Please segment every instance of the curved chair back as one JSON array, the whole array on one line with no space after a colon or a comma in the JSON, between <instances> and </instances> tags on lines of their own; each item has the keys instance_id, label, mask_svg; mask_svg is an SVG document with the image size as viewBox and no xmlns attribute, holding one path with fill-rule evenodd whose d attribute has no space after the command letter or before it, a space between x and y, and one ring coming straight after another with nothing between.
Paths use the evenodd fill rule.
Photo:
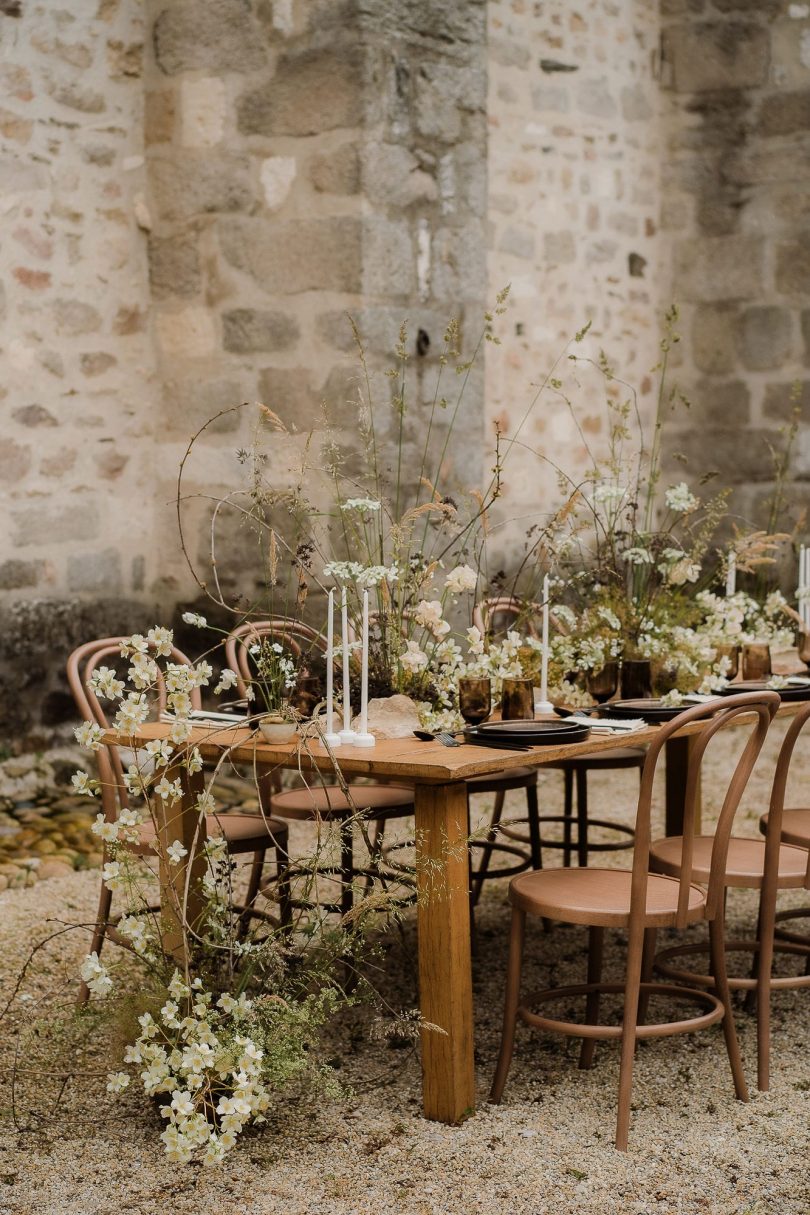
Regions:
<instances>
[{"instance_id":1,"label":"curved chair back","mask_svg":"<svg viewBox=\"0 0 810 1215\"><path fill-rule=\"evenodd\" d=\"M94 672L112 658L119 667L127 661L121 654L121 645L126 637L107 637L84 643L70 654L67 664L67 677L72 696L80 715L105 729L110 729L110 723L104 706L89 682ZM119 809L129 806L129 798L124 779L124 772L120 748L105 745L96 753L101 784L101 801L104 814L109 819L116 819ZM162 672L158 669L156 682L158 712L162 712L167 706L167 694ZM176 647L172 646L169 659L178 664L191 665L189 658ZM194 687L190 693L192 708L201 709L201 689Z\"/></svg>"},{"instance_id":2,"label":"curved chair back","mask_svg":"<svg viewBox=\"0 0 810 1215\"><path fill-rule=\"evenodd\" d=\"M473 606L472 623L484 635L493 633L504 635L516 625L520 625L528 635L536 638L540 635L533 620L541 610L541 605L521 600L514 596L502 596L485 599Z\"/></svg>"},{"instance_id":3,"label":"curved chair back","mask_svg":"<svg viewBox=\"0 0 810 1215\"><path fill-rule=\"evenodd\" d=\"M237 690L241 698L246 697L249 685L254 676L250 647L266 637L270 637L282 644L296 659L300 659L305 653L314 651L321 655L326 653L326 638L314 628L300 621L284 617L278 617L266 620L246 622L232 630L225 642L226 664L237 673Z\"/></svg>"},{"instance_id":4,"label":"curved chair back","mask_svg":"<svg viewBox=\"0 0 810 1215\"><path fill-rule=\"evenodd\" d=\"M762 893L762 903L775 902L778 885L779 857L783 814L788 778L794 750L799 737L810 718L810 703L803 706L792 720L785 734L777 761L770 798L766 836L765 870ZM808 850L808 863L805 880L805 888L810 889L810 850Z\"/></svg>"},{"instance_id":5,"label":"curved chair back","mask_svg":"<svg viewBox=\"0 0 810 1215\"><path fill-rule=\"evenodd\" d=\"M771 723L781 703L777 692L763 691L730 696L718 704L701 704L687 710L662 726L649 746L642 774L636 822L632 874L630 924L644 922L651 837L651 813L653 786L657 762L667 742L688 727L697 726L690 749L686 784L677 927L685 928L692 880L696 808L702 764L709 744L719 731L737 719L749 717L750 723L742 721L739 728L749 727L748 737L729 780L715 830L708 887L705 919L714 919L722 902L728 848L734 817Z\"/></svg>"}]
</instances>

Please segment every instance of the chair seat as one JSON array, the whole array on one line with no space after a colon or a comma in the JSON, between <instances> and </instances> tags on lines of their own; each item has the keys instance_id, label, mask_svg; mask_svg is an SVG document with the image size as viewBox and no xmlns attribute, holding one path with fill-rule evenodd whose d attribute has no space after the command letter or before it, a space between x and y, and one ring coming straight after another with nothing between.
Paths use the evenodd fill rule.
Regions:
<instances>
[{"instance_id":1,"label":"chair seat","mask_svg":"<svg viewBox=\"0 0 810 1215\"><path fill-rule=\"evenodd\" d=\"M206 833L209 838L224 837L230 853L251 852L273 846L275 839L285 845L289 829L287 824L280 819L266 818L258 814L240 813L206 816ZM155 855L155 827L151 821L142 824L140 831L141 841L130 850L142 855Z\"/></svg>"},{"instance_id":2,"label":"chair seat","mask_svg":"<svg viewBox=\"0 0 810 1215\"><path fill-rule=\"evenodd\" d=\"M751 888L758 888L762 885L765 853L765 840L731 837L729 841L725 881L728 886ZM784 888L803 887L808 863L808 856L806 850L782 844L779 854L779 887ZM650 866L658 872L674 877L680 872L683 837L673 836L657 840L650 846ZM708 884L714 836L695 836L693 848L692 880Z\"/></svg>"},{"instance_id":3,"label":"chair seat","mask_svg":"<svg viewBox=\"0 0 810 1215\"><path fill-rule=\"evenodd\" d=\"M465 782L469 793L494 793L530 787L537 783L538 773L536 768L519 767L510 770L501 775L493 774L485 774L481 776L468 778Z\"/></svg>"},{"instance_id":4,"label":"chair seat","mask_svg":"<svg viewBox=\"0 0 810 1215\"><path fill-rule=\"evenodd\" d=\"M351 785L353 805L339 785L321 785L287 791L271 795L271 806L273 814L301 821L319 818L328 820L345 818L356 812L366 812L367 817L375 820L408 816L414 813L414 791L412 787L390 784L380 785Z\"/></svg>"},{"instance_id":5,"label":"chair seat","mask_svg":"<svg viewBox=\"0 0 810 1215\"><path fill-rule=\"evenodd\" d=\"M784 843L810 849L810 808L783 809L781 838ZM760 830L764 833L767 828L769 816L766 812L760 819Z\"/></svg>"},{"instance_id":6,"label":"chair seat","mask_svg":"<svg viewBox=\"0 0 810 1215\"><path fill-rule=\"evenodd\" d=\"M568 759L561 760L550 763L548 767L564 770L578 771L584 769L615 769L639 767L643 766L647 752L642 748L625 747L605 752L589 753Z\"/></svg>"},{"instance_id":7,"label":"chair seat","mask_svg":"<svg viewBox=\"0 0 810 1215\"><path fill-rule=\"evenodd\" d=\"M597 926L623 927L629 923L631 881L632 875L630 870L588 868L564 869L538 871L519 876L511 882L509 890L510 903L527 913L569 923ZM675 879L649 873L647 886L646 927L661 927L675 925L680 884ZM696 886L690 886L687 923L702 919L706 893Z\"/></svg>"}]
</instances>

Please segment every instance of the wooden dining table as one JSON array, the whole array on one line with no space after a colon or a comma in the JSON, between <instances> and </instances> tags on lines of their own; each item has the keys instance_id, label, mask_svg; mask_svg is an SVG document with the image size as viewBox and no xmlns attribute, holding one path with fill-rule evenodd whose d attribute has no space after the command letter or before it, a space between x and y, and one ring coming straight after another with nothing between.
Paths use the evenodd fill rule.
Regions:
<instances>
[{"instance_id":1,"label":"wooden dining table","mask_svg":"<svg viewBox=\"0 0 810 1215\"><path fill-rule=\"evenodd\" d=\"M473 1010L468 851L469 826L466 781L475 776L507 773L511 768L542 766L583 755L650 743L660 727L649 726L630 733L593 734L584 742L562 746L548 745L521 751L469 745L448 748L438 742L421 742L411 737L377 741L373 748L336 747L330 753L322 743L304 739L292 744L270 745L248 728L195 725L190 741L209 763L223 759L260 771L278 767L333 775L336 761L344 775L412 783L415 795L415 844L416 852L419 1001L422 1018L429 1027L422 1030L422 1084L424 1116L453 1125L474 1112ZM193 917L197 885L202 866L194 862L200 846L200 816L195 803L201 788L201 773L190 779L180 764L168 775L181 777L183 799L171 813L173 821L165 826L166 839L180 838L189 850L188 868L174 865L161 870L161 889L175 888L174 907L183 906L187 921ZM665 807L667 835L682 831L685 787L690 748L701 725L693 723L666 744ZM168 734L168 724L145 724L135 737L106 732L105 742L131 748ZM802 706L796 703L782 705L779 716L792 715ZM351 786L358 808L362 810L362 786ZM174 943L183 937L176 931Z\"/></svg>"}]
</instances>

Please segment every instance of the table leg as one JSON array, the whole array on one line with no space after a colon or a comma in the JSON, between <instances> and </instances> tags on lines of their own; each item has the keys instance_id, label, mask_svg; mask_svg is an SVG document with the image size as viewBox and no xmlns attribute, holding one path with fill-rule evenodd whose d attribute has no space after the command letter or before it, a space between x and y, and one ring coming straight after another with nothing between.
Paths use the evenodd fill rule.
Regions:
<instances>
[{"instance_id":1,"label":"table leg","mask_svg":"<svg viewBox=\"0 0 810 1215\"><path fill-rule=\"evenodd\" d=\"M167 767L168 780L180 779L183 797L171 804L158 797L153 798L154 810L160 845L159 869L160 873L162 941L164 952L175 959L184 969L187 962L188 935L183 925L193 930L198 924L205 905L202 884L205 868L205 858L202 851L205 840L205 820L200 818L196 803L205 786L203 773L189 774L182 763ZM166 854L167 848L178 839L188 851L178 864L169 862Z\"/></svg>"},{"instance_id":2,"label":"table leg","mask_svg":"<svg viewBox=\"0 0 810 1215\"><path fill-rule=\"evenodd\" d=\"M420 1006L423 1019L443 1031L424 1029L422 1035L423 1112L427 1118L453 1124L474 1112L475 1086L473 1050L473 1027L466 786L461 782L445 785L417 785L415 791L418 904L418 939Z\"/></svg>"},{"instance_id":3,"label":"table leg","mask_svg":"<svg viewBox=\"0 0 810 1215\"><path fill-rule=\"evenodd\" d=\"M665 820L667 836L683 834L687 778L690 757L698 735L676 736L668 740L665 745ZM698 777L695 800L693 809L695 834L700 833L702 817L702 796L700 775Z\"/></svg>"}]
</instances>

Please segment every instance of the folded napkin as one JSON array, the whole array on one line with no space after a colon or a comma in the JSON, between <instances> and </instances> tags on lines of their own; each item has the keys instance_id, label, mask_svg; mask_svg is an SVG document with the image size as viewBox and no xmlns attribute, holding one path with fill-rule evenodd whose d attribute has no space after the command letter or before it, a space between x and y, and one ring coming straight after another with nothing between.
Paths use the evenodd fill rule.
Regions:
<instances>
[{"instance_id":1,"label":"folded napkin","mask_svg":"<svg viewBox=\"0 0 810 1215\"><path fill-rule=\"evenodd\" d=\"M244 723L246 719L244 715L228 714L215 711L201 710L191 710L188 716L190 721L203 723L208 722L238 726ZM165 711L159 716L161 721L170 723L176 721L176 716L172 713Z\"/></svg>"},{"instance_id":2,"label":"folded napkin","mask_svg":"<svg viewBox=\"0 0 810 1215\"><path fill-rule=\"evenodd\" d=\"M787 685L793 687L806 687L810 686L810 677L804 676L787 676L786 681Z\"/></svg>"},{"instance_id":3,"label":"folded napkin","mask_svg":"<svg viewBox=\"0 0 810 1215\"><path fill-rule=\"evenodd\" d=\"M683 703L686 705L706 704L716 700L721 700L724 698L716 694L707 694L693 693L683 695Z\"/></svg>"},{"instance_id":4,"label":"folded napkin","mask_svg":"<svg viewBox=\"0 0 810 1215\"><path fill-rule=\"evenodd\" d=\"M647 723L642 718L614 718L606 717L596 718L582 714L574 714L566 720L590 726L593 733L628 733L646 727Z\"/></svg>"}]
</instances>

